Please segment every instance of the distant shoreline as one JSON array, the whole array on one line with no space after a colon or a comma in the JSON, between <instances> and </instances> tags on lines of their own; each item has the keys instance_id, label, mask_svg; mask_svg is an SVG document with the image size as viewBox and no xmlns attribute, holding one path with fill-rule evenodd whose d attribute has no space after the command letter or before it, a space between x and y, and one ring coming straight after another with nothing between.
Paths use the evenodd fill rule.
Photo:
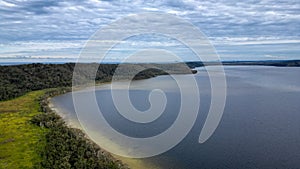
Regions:
<instances>
[{"instance_id":1,"label":"distant shoreline","mask_svg":"<svg viewBox=\"0 0 300 169\"><path fill-rule=\"evenodd\" d=\"M76 86L81 84L77 84L78 83L83 83L96 81L97 82L107 82L112 80L113 76L114 80L131 79L134 72L135 74L133 78L134 80L145 79L161 75L174 74L193 74L197 72L196 67L215 66L266 66L289 67L300 67L300 60L268 60L264 61L225 61L221 62L213 61L207 62L157 63L128 63L119 65L114 63L69 63L54 64L42 63L36 63L16 65L4 65L0 66L0 101L14 98L25 94L30 91L39 90L48 88L67 87L73 86L74 79L72 78L75 72L77 80L76 81ZM91 77L87 72L92 72L97 70L95 77ZM115 76L115 71L118 67L119 76Z\"/></svg>"},{"instance_id":2,"label":"distant shoreline","mask_svg":"<svg viewBox=\"0 0 300 169\"><path fill-rule=\"evenodd\" d=\"M169 64L186 63L188 66L193 67L198 67L215 65L220 64L220 63L224 65L235 65L239 66L246 65L250 65L271 66L286 66L288 67L292 66L299 67L300 65L300 60L296 59L293 59L289 60L239 60L217 61L208 61L204 62L198 61L175 62L165 63L145 63L141 62L133 63L124 63L127 64ZM18 61L14 62L0 62L0 66L10 66L17 65L38 64L66 64L70 63L72 64L77 63L76 61L51 61L31 62L21 61ZM103 62L105 63L100 63L102 64L111 65L116 64L120 64L120 62ZM96 62L79 62L78 63L85 64L91 64Z\"/></svg>"}]
</instances>

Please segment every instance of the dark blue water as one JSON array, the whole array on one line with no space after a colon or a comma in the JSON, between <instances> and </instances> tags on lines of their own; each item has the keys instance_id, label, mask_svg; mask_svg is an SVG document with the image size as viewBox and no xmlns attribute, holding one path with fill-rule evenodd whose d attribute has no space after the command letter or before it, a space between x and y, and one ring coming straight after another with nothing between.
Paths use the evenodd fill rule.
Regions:
<instances>
[{"instance_id":1,"label":"dark blue water","mask_svg":"<svg viewBox=\"0 0 300 169\"><path fill-rule=\"evenodd\" d=\"M244 168L285 169L300 168L300 77L300 68L287 68L256 66L246 67L225 67L228 91L225 110L221 121L217 129L210 139L201 145L197 142L206 117L210 104L211 97L209 80L207 74L204 69L199 69L199 71L195 76L199 85L199 89L201 93L201 105L196 122L192 129L182 142L172 149L158 156L142 159L146 164L150 164L162 168L187 169L216 168L221 169ZM113 103L110 90L105 87L99 88L96 93L99 106L105 117L112 127L118 131L129 136L142 138L152 136L162 132L172 125L178 114L180 106L180 93L173 79L165 75L155 78L133 82L130 92L131 101L138 110L146 110L149 106L148 96L151 89L159 88L165 91L168 101L165 111L158 119L148 124L141 124L133 123L121 116L118 112ZM66 94L52 99L53 104L62 110L66 119L76 121L76 117L72 102L72 98L71 94ZM120 86L120 93L123 89Z\"/></svg>"}]
</instances>

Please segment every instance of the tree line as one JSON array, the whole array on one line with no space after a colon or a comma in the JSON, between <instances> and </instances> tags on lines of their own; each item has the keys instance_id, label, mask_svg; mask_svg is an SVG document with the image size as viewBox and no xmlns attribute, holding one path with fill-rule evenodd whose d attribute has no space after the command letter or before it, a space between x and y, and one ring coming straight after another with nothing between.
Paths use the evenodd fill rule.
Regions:
<instances>
[{"instance_id":1,"label":"tree line","mask_svg":"<svg viewBox=\"0 0 300 169\"><path fill-rule=\"evenodd\" d=\"M55 64L48 64L34 63L32 64L17 65L7 66L0 66L0 101L5 100L11 99L23 95L30 91L45 89L50 88L64 87L68 87L72 86L72 82L73 74L79 82L77 84L89 82L87 81L106 82L111 81L118 64L108 64L86 63L76 64L77 68L74 72L75 63ZM190 69L185 67L180 64L124 64L121 68L121 74L119 74L118 78L125 79L129 77L133 72L137 73L132 80L144 79L154 77L158 75L165 75L169 73L175 73L179 74L184 73L191 73ZM97 71L94 77L91 77L91 72L93 69ZM76 85L77 81L74 81Z\"/></svg>"}]
</instances>

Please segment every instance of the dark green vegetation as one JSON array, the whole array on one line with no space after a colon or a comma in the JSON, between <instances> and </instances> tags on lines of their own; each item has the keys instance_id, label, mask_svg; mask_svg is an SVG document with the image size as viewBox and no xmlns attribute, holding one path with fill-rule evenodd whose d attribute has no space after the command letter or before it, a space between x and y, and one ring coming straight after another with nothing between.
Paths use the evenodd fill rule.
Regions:
<instances>
[{"instance_id":1,"label":"dark green vegetation","mask_svg":"<svg viewBox=\"0 0 300 169\"><path fill-rule=\"evenodd\" d=\"M299 67L300 65L300 60L267 60L265 61L224 61L220 63L223 65L227 66L225 65L231 66L229 65L236 66L252 66L250 65L257 66L269 66L286 67ZM191 68L206 66L217 65L221 64L219 63L215 62L211 61L213 62L187 62L186 64Z\"/></svg>"},{"instance_id":2,"label":"dark green vegetation","mask_svg":"<svg viewBox=\"0 0 300 169\"><path fill-rule=\"evenodd\" d=\"M265 66L269 66L286 67L299 67L300 65L300 60L271 60L269 61L230 61L222 62L223 65L248 65Z\"/></svg>"},{"instance_id":3,"label":"dark green vegetation","mask_svg":"<svg viewBox=\"0 0 300 169\"><path fill-rule=\"evenodd\" d=\"M42 89L60 87L71 86L72 82L73 69L75 64L66 64L28 64L24 65L4 66L0 66L0 100L5 100L17 97L22 95L30 91L38 90ZM105 80L105 77L108 77L113 73L112 69L114 69L116 65L101 65L101 70L96 78Z\"/></svg>"},{"instance_id":4,"label":"dark green vegetation","mask_svg":"<svg viewBox=\"0 0 300 169\"><path fill-rule=\"evenodd\" d=\"M49 88L68 87L72 86L72 82L73 72L75 64L73 63L68 63L64 64L28 64L24 65L4 66L0 66L0 100L6 100L14 98L25 94L30 91L39 90ZM182 64L166 64L162 65L156 64L126 64L120 68L122 68L122 74L117 78L123 79L133 72L138 73L133 79L141 79L150 78L159 75L166 74L166 72L158 69L162 67L169 72L174 73L191 73L191 71L186 69ZM116 64L101 64L92 63L88 64L78 64L78 68L74 75L78 81L74 81L75 84L85 83L89 81L91 82L95 80L97 82L106 82L111 81L113 75L115 70L118 65ZM95 78L91 77L89 72L95 68L97 71ZM157 69L151 68L151 67L156 65ZM145 70L140 72L139 70Z\"/></svg>"},{"instance_id":5,"label":"dark green vegetation","mask_svg":"<svg viewBox=\"0 0 300 169\"><path fill-rule=\"evenodd\" d=\"M31 119L31 123L47 129L45 137L45 145L43 149L40 154L42 158L40 165L41 168L52 168L57 169L64 168L66 169L71 168L84 169L82 168L91 169L111 169L128 168L119 161L114 159L110 154L102 150L94 143L88 140L85 135L81 130L67 127L64 121L48 107L48 98L54 95L61 94L70 90L66 88L59 89L49 90L41 97L40 103L41 108L45 113L38 114Z\"/></svg>"}]
</instances>

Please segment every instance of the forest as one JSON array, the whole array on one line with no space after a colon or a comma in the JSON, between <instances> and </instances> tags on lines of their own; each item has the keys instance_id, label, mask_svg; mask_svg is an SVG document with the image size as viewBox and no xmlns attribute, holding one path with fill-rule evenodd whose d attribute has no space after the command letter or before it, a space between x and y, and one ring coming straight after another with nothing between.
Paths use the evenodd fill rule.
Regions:
<instances>
[{"instance_id":1,"label":"forest","mask_svg":"<svg viewBox=\"0 0 300 169\"><path fill-rule=\"evenodd\" d=\"M118 66L117 64L108 64L86 63L77 64L78 68L77 71L74 72L75 63L55 64L47 64L35 63L31 64L18 65L6 66L0 66L0 101L14 98L23 95L28 92L38 90L50 88L64 87L68 87L72 86L73 73L77 80L79 78L81 83L87 81L106 82L111 81L114 72ZM136 80L149 78L170 73L191 73L191 70L186 68L181 64L126 64L121 67L122 74L119 78L123 79L133 72L137 73L133 79ZM90 77L89 71L95 67L98 68L94 70L98 70L94 78ZM161 68L168 71L168 73L165 71L159 69Z\"/></svg>"}]
</instances>

